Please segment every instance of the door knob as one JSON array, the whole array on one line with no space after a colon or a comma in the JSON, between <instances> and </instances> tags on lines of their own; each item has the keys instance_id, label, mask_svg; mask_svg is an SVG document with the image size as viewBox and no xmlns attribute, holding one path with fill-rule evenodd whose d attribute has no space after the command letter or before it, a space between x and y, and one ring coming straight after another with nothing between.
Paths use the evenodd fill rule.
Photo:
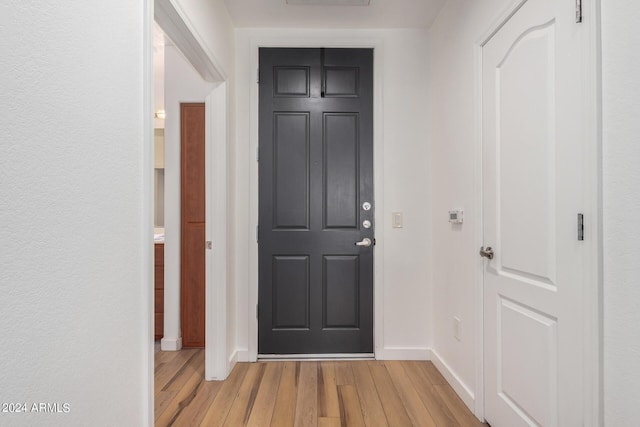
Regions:
<instances>
[{"instance_id":1,"label":"door knob","mask_svg":"<svg viewBox=\"0 0 640 427\"><path fill-rule=\"evenodd\" d=\"M487 247L486 249L483 247L481 247L479 252L481 257L485 257L491 260L494 256L494 253L491 247Z\"/></svg>"},{"instance_id":2,"label":"door knob","mask_svg":"<svg viewBox=\"0 0 640 427\"><path fill-rule=\"evenodd\" d=\"M355 243L356 246L368 247L371 246L372 242L373 241L369 238L364 238L362 241L358 242Z\"/></svg>"}]
</instances>

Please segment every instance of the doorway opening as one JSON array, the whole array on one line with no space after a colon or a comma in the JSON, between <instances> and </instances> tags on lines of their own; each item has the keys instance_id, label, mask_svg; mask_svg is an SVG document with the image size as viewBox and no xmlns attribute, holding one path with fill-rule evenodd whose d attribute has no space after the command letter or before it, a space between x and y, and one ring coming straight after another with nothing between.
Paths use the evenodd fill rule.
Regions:
<instances>
[{"instance_id":1,"label":"doorway opening","mask_svg":"<svg viewBox=\"0 0 640 427\"><path fill-rule=\"evenodd\" d=\"M199 280L204 280L204 290L196 300L201 304L198 315L203 335L190 344L205 347L205 379L210 380L224 380L229 371L226 343L227 339L227 280L226 254L228 250L227 221L227 124L228 94L226 77L195 34L190 22L184 20L184 11L168 0L154 0L154 20L165 35L163 74L164 126L164 303L161 351L176 351L182 348L185 322L182 318L186 312L181 305L185 272L183 243L191 241L199 259L204 265L199 266L201 274ZM196 198L198 209L198 235L189 240L182 223L185 216L181 199L186 194L180 187L188 181L184 177L181 160L195 156L180 151L195 129L193 123L183 123L188 115L181 108L196 103L201 107L198 117L198 136L202 143L196 156L201 165L200 190Z\"/></svg>"}]
</instances>

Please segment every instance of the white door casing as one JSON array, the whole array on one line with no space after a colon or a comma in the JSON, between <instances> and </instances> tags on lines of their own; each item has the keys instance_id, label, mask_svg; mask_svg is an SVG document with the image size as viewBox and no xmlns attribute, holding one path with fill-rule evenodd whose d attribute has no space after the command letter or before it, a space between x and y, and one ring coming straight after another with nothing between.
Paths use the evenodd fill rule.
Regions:
<instances>
[{"instance_id":1,"label":"white door casing","mask_svg":"<svg viewBox=\"0 0 640 427\"><path fill-rule=\"evenodd\" d=\"M483 234L484 245L494 247L495 258L485 261L484 284L484 382L485 419L494 426L542 425L547 426L583 425L585 410L583 402L585 337L583 328L586 261L590 243L577 240L577 214L587 211L589 179L585 179L584 122L587 112L584 37L571 12L573 1L527 0L482 47L482 112Z\"/></svg>"},{"instance_id":2,"label":"white door casing","mask_svg":"<svg viewBox=\"0 0 640 427\"><path fill-rule=\"evenodd\" d=\"M383 224L384 200L384 161L383 114L384 106L382 99L384 76L384 44L381 39L374 37L352 37L319 35L312 37L296 38L289 36L259 37L251 40L251 70L257 70L259 65L258 54L261 47L275 47L310 48L319 47L342 48L374 48L374 186L375 190L374 199L378 207L375 212L374 224ZM253 148L248 159L248 168L250 172L250 198L249 217L255 219L248 222L249 250L249 279L247 320L248 328L248 347L246 351L239 350L238 361L256 362L258 358L258 327L256 311L258 300L258 246L254 236L258 215L258 165ZM385 349L383 336L384 286L384 262L376 262L374 268L374 352L376 359L384 359L397 354L391 349ZM247 82L251 89L251 147L258 147L258 86L255 79ZM384 239L377 241L374 250L374 256L378 261L384 253Z\"/></svg>"},{"instance_id":3,"label":"white door casing","mask_svg":"<svg viewBox=\"0 0 640 427\"><path fill-rule=\"evenodd\" d=\"M227 256L229 240L227 207L228 191L227 166L228 162L227 143L227 82L222 82L206 98L206 130L207 140L205 146L205 182L206 196L205 200L206 214L205 232L206 240L212 244L206 249L205 264L205 292L206 296L205 309L205 379L210 380L226 380L231 368L228 356L229 350L227 346L228 317L227 306L228 260Z\"/></svg>"}]
</instances>

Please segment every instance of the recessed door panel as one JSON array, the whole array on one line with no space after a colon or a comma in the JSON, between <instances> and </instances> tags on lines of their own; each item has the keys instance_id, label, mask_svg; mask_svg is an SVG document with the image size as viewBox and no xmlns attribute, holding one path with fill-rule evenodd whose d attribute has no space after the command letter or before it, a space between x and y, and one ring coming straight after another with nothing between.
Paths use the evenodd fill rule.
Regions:
<instances>
[{"instance_id":1,"label":"recessed door panel","mask_svg":"<svg viewBox=\"0 0 640 427\"><path fill-rule=\"evenodd\" d=\"M181 173L181 185L184 190L182 194L182 206L181 213L184 220L193 223L201 223L205 221L205 201L204 197L205 191L204 169L205 149L205 118L204 114L205 110L204 104L181 104L181 160L182 164Z\"/></svg>"},{"instance_id":2,"label":"recessed door panel","mask_svg":"<svg viewBox=\"0 0 640 427\"><path fill-rule=\"evenodd\" d=\"M540 27L536 27L524 32L508 50L503 60L495 67L496 95L496 126L497 130L496 147L499 176L497 192L499 217L499 246L502 250L501 266L506 272L539 280L548 285L555 285L556 258L555 253L556 164L555 159L555 64L554 21ZM526 81L523 85L523 75Z\"/></svg>"},{"instance_id":3,"label":"recessed door panel","mask_svg":"<svg viewBox=\"0 0 640 427\"><path fill-rule=\"evenodd\" d=\"M358 115L351 113L347 114L337 113L325 113L323 117L324 135L324 186L325 228L356 228L358 219L359 170Z\"/></svg>"},{"instance_id":4,"label":"recessed door panel","mask_svg":"<svg viewBox=\"0 0 640 427\"><path fill-rule=\"evenodd\" d=\"M359 261L358 256L324 256L323 287L324 328L359 328Z\"/></svg>"},{"instance_id":5,"label":"recessed door panel","mask_svg":"<svg viewBox=\"0 0 640 427\"><path fill-rule=\"evenodd\" d=\"M324 80L325 90L324 92L326 97L357 97L359 93L359 88L360 84L359 79L359 73L360 69L357 67L324 67Z\"/></svg>"},{"instance_id":6,"label":"recessed door panel","mask_svg":"<svg viewBox=\"0 0 640 427\"><path fill-rule=\"evenodd\" d=\"M279 112L274 114L273 155L274 169L273 200L274 220L273 229L308 229L309 223L309 113L283 113Z\"/></svg>"},{"instance_id":7,"label":"recessed door panel","mask_svg":"<svg viewBox=\"0 0 640 427\"><path fill-rule=\"evenodd\" d=\"M500 355L498 359L498 393L504 402L520 415L522 419L527 420L533 425L552 425L551 421L557 418L557 389L558 385L557 372L557 321L553 316L549 316L505 298L498 298L498 335L496 352Z\"/></svg>"},{"instance_id":8,"label":"recessed door panel","mask_svg":"<svg viewBox=\"0 0 640 427\"><path fill-rule=\"evenodd\" d=\"M273 72L274 78L274 97L308 97L309 95L310 84L309 67L275 67Z\"/></svg>"},{"instance_id":9,"label":"recessed door panel","mask_svg":"<svg viewBox=\"0 0 640 427\"><path fill-rule=\"evenodd\" d=\"M309 256L274 256L273 261L273 305L275 315L273 325L273 329L309 329L309 287L310 283L309 270Z\"/></svg>"},{"instance_id":10,"label":"recessed door panel","mask_svg":"<svg viewBox=\"0 0 640 427\"><path fill-rule=\"evenodd\" d=\"M182 271L181 290L181 323L183 347L204 347L205 317L205 288L204 284L205 278L205 224L193 224L183 228L182 260L181 267Z\"/></svg>"}]
</instances>

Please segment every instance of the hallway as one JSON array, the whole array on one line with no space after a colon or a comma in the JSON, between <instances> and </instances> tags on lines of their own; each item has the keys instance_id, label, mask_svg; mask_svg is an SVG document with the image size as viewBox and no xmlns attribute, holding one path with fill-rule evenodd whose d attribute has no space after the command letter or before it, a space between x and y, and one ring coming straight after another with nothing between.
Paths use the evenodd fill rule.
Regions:
<instances>
[{"instance_id":1,"label":"hallway","mask_svg":"<svg viewBox=\"0 0 640 427\"><path fill-rule=\"evenodd\" d=\"M155 371L155 426L211 426L215 425L238 426L353 426L483 426L466 407L431 362L401 361L275 362L238 363L226 381L204 381L204 350L189 349L176 352L156 352Z\"/></svg>"}]
</instances>

